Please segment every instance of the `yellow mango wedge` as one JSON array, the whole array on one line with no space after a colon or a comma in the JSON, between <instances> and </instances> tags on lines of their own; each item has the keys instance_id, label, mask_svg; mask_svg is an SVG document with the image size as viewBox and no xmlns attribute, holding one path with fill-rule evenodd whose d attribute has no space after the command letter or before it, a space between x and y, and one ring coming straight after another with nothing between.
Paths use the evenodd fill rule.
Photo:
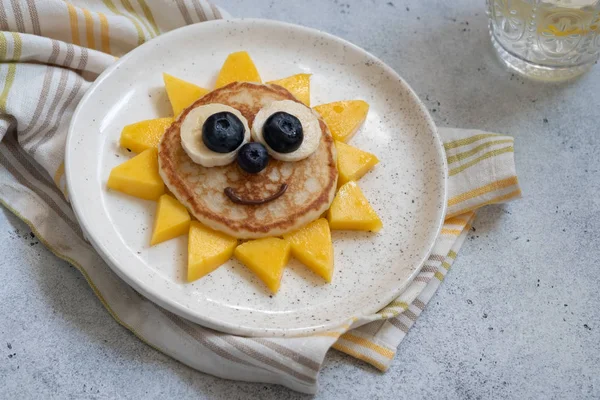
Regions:
<instances>
[{"instance_id":1,"label":"yellow mango wedge","mask_svg":"<svg viewBox=\"0 0 600 400\"><path fill-rule=\"evenodd\" d=\"M274 294L278 291L283 273L283 271L289 260L290 254L290 245L287 241L277 238L264 238L246 242L238 246L235 250L234 256L259 277Z\"/></svg>"},{"instance_id":2,"label":"yellow mango wedge","mask_svg":"<svg viewBox=\"0 0 600 400\"><path fill-rule=\"evenodd\" d=\"M292 255L315 273L320 276L328 282L331 282L333 271L333 248L329 224L326 219L317 219L306 226L289 234L284 235L284 239L290 243Z\"/></svg>"},{"instance_id":3,"label":"yellow mango wedge","mask_svg":"<svg viewBox=\"0 0 600 400\"><path fill-rule=\"evenodd\" d=\"M188 267L187 278L188 282L194 281L208 274L216 269L228 260L233 254L238 242L236 239L225 234L208 228L196 221L192 221L190 225L188 241Z\"/></svg>"},{"instance_id":4,"label":"yellow mango wedge","mask_svg":"<svg viewBox=\"0 0 600 400\"><path fill-rule=\"evenodd\" d=\"M354 181L350 181L340 188L333 201L328 213L328 217L330 228L334 230L350 230L369 231L378 232L382 227L382 222L358 186Z\"/></svg>"},{"instance_id":5,"label":"yellow mango wedge","mask_svg":"<svg viewBox=\"0 0 600 400\"><path fill-rule=\"evenodd\" d=\"M152 147L156 147L165 131L171 124L173 122L173 118L167 117L141 121L124 127L121 133L120 142L121 147L129 149L136 153L140 153L145 150Z\"/></svg>"},{"instance_id":6,"label":"yellow mango wedge","mask_svg":"<svg viewBox=\"0 0 600 400\"><path fill-rule=\"evenodd\" d=\"M338 182L338 187L350 181L357 181L376 165L380 162L377 157L373 154L359 149L339 141L335 142L337 153L337 166L339 175Z\"/></svg>"},{"instance_id":7,"label":"yellow mango wedge","mask_svg":"<svg viewBox=\"0 0 600 400\"><path fill-rule=\"evenodd\" d=\"M269 84L275 84L283 87L286 89L299 100L307 106L310 107L310 78L311 74L306 74L302 73L278 80L267 82Z\"/></svg>"},{"instance_id":8,"label":"yellow mango wedge","mask_svg":"<svg viewBox=\"0 0 600 400\"><path fill-rule=\"evenodd\" d=\"M231 53L225 61L220 71L216 81L216 88L219 88L233 82L254 82L261 83L262 81L260 76L252 60L246 51L241 51L239 52Z\"/></svg>"},{"instance_id":9,"label":"yellow mango wedge","mask_svg":"<svg viewBox=\"0 0 600 400\"><path fill-rule=\"evenodd\" d=\"M155 148L149 148L131 159L115 167L111 170L107 184L109 188L115 190L140 198L150 200L156 200L164 193L165 189L163 181L158 172L158 150Z\"/></svg>"},{"instance_id":10,"label":"yellow mango wedge","mask_svg":"<svg viewBox=\"0 0 600 400\"><path fill-rule=\"evenodd\" d=\"M167 194L163 194L159 199L155 219L153 232L150 244L155 245L182 235L188 232L191 219L187 210L177 199Z\"/></svg>"},{"instance_id":11,"label":"yellow mango wedge","mask_svg":"<svg viewBox=\"0 0 600 400\"><path fill-rule=\"evenodd\" d=\"M174 116L176 117L186 108L201 97L210 91L209 90L175 77L166 73L163 73L163 78L168 97L172 107Z\"/></svg>"},{"instance_id":12,"label":"yellow mango wedge","mask_svg":"<svg viewBox=\"0 0 600 400\"><path fill-rule=\"evenodd\" d=\"M348 101L341 101L315 106L314 110L318 112L328 126L334 139L342 142L346 142L354 136L367 117L369 106L365 101L359 100L352 100Z\"/></svg>"}]
</instances>

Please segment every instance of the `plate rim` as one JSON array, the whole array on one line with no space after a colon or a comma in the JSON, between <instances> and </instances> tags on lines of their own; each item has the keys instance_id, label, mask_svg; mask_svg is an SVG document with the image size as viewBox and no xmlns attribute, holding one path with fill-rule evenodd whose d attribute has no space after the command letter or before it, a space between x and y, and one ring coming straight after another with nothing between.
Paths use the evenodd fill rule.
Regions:
<instances>
[{"instance_id":1,"label":"plate rim","mask_svg":"<svg viewBox=\"0 0 600 400\"><path fill-rule=\"evenodd\" d=\"M74 126L83 107L105 79L142 48L149 46L157 39L172 35L182 30L186 30L196 25L208 26L213 25L233 24L241 22L258 24L303 31L309 34L316 35L352 48L378 63L386 73L398 80L421 111L434 136L434 147L443 170L441 182L442 190L442 206L437 208L436 234L428 245L423 257L413 265L414 269L404 283L393 290L387 291L380 301L363 308L354 316L301 328L258 328L236 324L216 319L210 316L200 315L167 295L154 290L127 273L125 268L121 268L116 260L112 257L111 252L95 239L85 225L84 208L77 198L76 191L70 191L70 201L76 218L87 239L102 258L119 277L149 300L173 313L202 326L237 335L282 337L301 336L335 329L348 322L350 318L360 318L375 313L399 296L412 282L431 253L442 228L447 209L448 185L448 169L442 142L436 125L426 106L411 87L396 71L370 52L342 38L318 29L281 21L257 18L230 18L209 21L180 27L157 36L130 51L102 72L95 80L79 102L71 118L65 145L65 171L67 187L74 188L72 159L69 151L77 136Z\"/></svg>"}]
</instances>

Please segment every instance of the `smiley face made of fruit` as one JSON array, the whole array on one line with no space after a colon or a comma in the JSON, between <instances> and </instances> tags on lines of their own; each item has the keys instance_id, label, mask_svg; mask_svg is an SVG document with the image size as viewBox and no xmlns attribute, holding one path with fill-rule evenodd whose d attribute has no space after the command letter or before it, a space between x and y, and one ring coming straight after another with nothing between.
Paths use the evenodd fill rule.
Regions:
<instances>
[{"instance_id":1,"label":"smiley face made of fruit","mask_svg":"<svg viewBox=\"0 0 600 400\"><path fill-rule=\"evenodd\" d=\"M221 68L214 90L210 91L167 74L162 74L174 116L143 121L123 127L120 139L120 146L139 154L111 170L107 187L142 199L158 201L153 233L150 242L152 246L188 233L188 282L195 281L215 270L233 256L257 275L274 294L278 291L285 266L292 255L327 282L331 281L334 269L333 248L330 230L347 230L380 231L382 223L356 182L379 162L376 156L347 144L366 119L369 105L361 100L340 101L310 108L310 74L299 74L263 84L254 64L247 52L230 53Z\"/></svg>"}]
</instances>

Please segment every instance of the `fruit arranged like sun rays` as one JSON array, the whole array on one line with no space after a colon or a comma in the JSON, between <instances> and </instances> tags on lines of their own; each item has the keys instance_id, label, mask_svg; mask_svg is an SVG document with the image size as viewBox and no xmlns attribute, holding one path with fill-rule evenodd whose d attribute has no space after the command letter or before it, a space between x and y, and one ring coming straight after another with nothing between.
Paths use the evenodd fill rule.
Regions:
<instances>
[{"instance_id":1,"label":"fruit arranged like sun rays","mask_svg":"<svg viewBox=\"0 0 600 400\"><path fill-rule=\"evenodd\" d=\"M315 106L314 110L318 112L328 126L334 139L342 142L346 142L352 138L357 132L365 120L370 106L365 101L359 100L352 100L350 101L341 101Z\"/></svg>"},{"instance_id":2,"label":"fruit arranged like sun rays","mask_svg":"<svg viewBox=\"0 0 600 400\"><path fill-rule=\"evenodd\" d=\"M149 148L156 147L158 144L167 127L169 127L174 119L170 117L166 117L142 121L125 126L122 131L120 139L120 143L121 147L128 149L134 152L139 153Z\"/></svg>"},{"instance_id":3,"label":"fruit arranged like sun rays","mask_svg":"<svg viewBox=\"0 0 600 400\"><path fill-rule=\"evenodd\" d=\"M276 294L279 289L283 271L289 260L290 254L290 245L287 241L277 238L264 238L246 242L238 246L235 250L235 257L259 277L272 292Z\"/></svg>"},{"instance_id":4,"label":"fruit arranged like sun rays","mask_svg":"<svg viewBox=\"0 0 600 400\"><path fill-rule=\"evenodd\" d=\"M341 187L332 203L328 213L328 218L331 229L342 230L350 230L369 231L378 232L382 227L382 222L358 186L354 181L350 181Z\"/></svg>"},{"instance_id":5,"label":"fruit arranged like sun rays","mask_svg":"<svg viewBox=\"0 0 600 400\"><path fill-rule=\"evenodd\" d=\"M188 240L188 269L187 278L188 282L194 281L208 274L216 269L229 259L230 259L238 243L237 239L231 237L220 232L212 230L208 228L196 221L191 221Z\"/></svg>"},{"instance_id":6,"label":"fruit arranged like sun rays","mask_svg":"<svg viewBox=\"0 0 600 400\"><path fill-rule=\"evenodd\" d=\"M290 243L293 256L300 261L315 273L320 276L328 282L331 282L333 271L333 248L329 224L326 219L321 218L310 223L304 227L288 234L284 235L284 239Z\"/></svg>"},{"instance_id":7,"label":"fruit arranged like sun rays","mask_svg":"<svg viewBox=\"0 0 600 400\"><path fill-rule=\"evenodd\" d=\"M188 231L191 219L187 210L177 199L167 194L163 194L158 201L153 233L149 244L154 245L169 240L182 235Z\"/></svg>"},{"instance_id":8,"label":"fruit arranged like sun rays","mask_svg":"<svg viewBox=\"0 0 600 400\"><path fill-rule=\"evenodd\" d=\"M301 73L303 74L298 74L285 78L277 80L266 82L269 84L275 84L283 87L286 89L299 100L308 107L310 107L310 74Z\"/></svg>"},{"instance_id":9,"label":"fruit arranged like sun rays","mask_svg":"<svg viewBox=\"0 0 600 400\"><path fill-rule=\"evenodd\" d=\"M209 92L209 90L175 77L166 73L163 73L163 78L167 94L172 107L174 117L177 117L181 112L183 110L189 106L196 100Z\"/></svg>"},{"instance_id":10,"label":"fruit arranged like sun rays","mask_svg":"<svg viewBox=\"0 0 600 400\"><path fill-rule=\"evenodd\" d=\"M126 162L113 168L108 179L107 186L112 189L140 198L150 200L156 200L165 192L165 186L159 174L158 167L158 152L156 148L149 148Z\"/></svg>"},{"instance_id":11,"label":"fruit arranged like sun rays","mask_svg":"<svg viewBox=\"0 0 600 400\"><path fill-rule=\"evenodd\" d=\"M248 52L241 51L230 54L224 61L212 91L165 73L162 78L174 115L130 124L122 129L120 146L139 154L112 169L107 184L108 188L147 200L159 200L150 245L155 245L188 233L188 256L187 281L192 282L212 272L233 256L258 276L273 294L278 291L287 264L291 255L327 282L331 282L334 272L334 251L330 229L377 231L382 227L381 220L355 181L359 180L379 162L375 155L347 144L366 119L369 105L361 100L341 101L310 107L310 74L301 73L264 84ZM171 161L158 157L170 143L165 143L190 117L195 124L200 123L198 140L213 149L215 156L227 160L214 163L205 157L212 164L199 169L192 163L190 168L211 177L208 182L221 182L225 178L238 183L236 188L225 188L226 202L220 201L217 209L231 208L238 217L245 213L261 213L263 225L268 207L290 214L306 202L306 194L315 190L314 173L319 170L316 165L328 161L332 165L329 179L331 196L323 208L313 210L310 218L293 227L280 229L272 237L236 236L216 225L207 224L191 205L189 196L181 196L181 192L166 175L162 163ZM301 143L316 132L306 124L319 115L323 120L316 126L322 126L321 143L313 155ZM255 169L242 168L255 156L248 144L262 146L269 163ZM238 98L233 96L223 104L211 101L217 91L236 87ZM304 182L297 183L290 177L298 163L311 164ZM266 96L260 106L246 106L247 94L237 88L249 88L249 94ZM257 193L265 200L257 200L250 183L265 178L264 193ZM298 202L279 209L263 204L275 205L281 199ZM314 156L325 148L331 149L331 159ZM238 151L242 158L230 165L224 165L235 158L225 154ZM281 187L267 182L276 182L283 176L288 176ZM258 113L267 108L272 109L266 116L254 118ZM237 136L234 144L231 140L232 126ZM239 238L261 237L240 243ZM204 129L205 121L212 124L209 132ZM202 178L191 173L189 180L193 181ZM229 110L235 111L238 106L243 114L232 114ZM261 125L247 123L262 118ZM216 111L200 111L207 105ZM304 151L301 156L294 156L294 151ZM263 129L269 129L267 136L263 137ZM178 136L175 145L184 140ZM265 227L256 226L257 232ZM240 136L240 128L246 132ZM187 157L183 152L178 157Z\"/></svg>"},{"instance_id":12,"label":"fruit arranged like sun rays","mask_svg":"<svg viewBox=\"0 0 600 400\"><path fill-rule=\"evenodd\" d=\"M216 81L215 87L219 88L233 82L252 82L261 83L262 81L258 71L248 53L244 51L239 51L241 52L232 53L228 56L223 65Z\"/></svg>"},{"instance_id":13,"label":"fruit arranged like sun rays","mask_svg":"<svg viewBox=\"0 0 600 400\"><path fill-rule=\"evenodd\" d=\"M340 187L344 184L350 181L357 181L375 166L379 161L375 155L342 142L336 141L337 156L338 154L337 165L339 174L338 185Z\"/></svg>"}]
</instances>

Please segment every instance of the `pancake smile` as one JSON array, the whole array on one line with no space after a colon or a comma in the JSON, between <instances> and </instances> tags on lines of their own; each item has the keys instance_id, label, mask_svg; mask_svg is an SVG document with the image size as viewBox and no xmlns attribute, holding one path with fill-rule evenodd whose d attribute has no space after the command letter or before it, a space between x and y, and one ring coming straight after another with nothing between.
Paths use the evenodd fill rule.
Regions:
<instances>
[{"instance_id":1,"label":"pancake smile","mask_svg":"<svg viewBox=\"0 0 600 400\"><path fill-rule=\"evenodd\" d=\"M280 187L278 191L272 195L259 200L253 199L245 199L238 195L232 187L228 187L224 189L224 192L231 201L237 204L248 205L259 205L267 203L276 199L283 195L286 191L288 187L287 183L283 183Z\"/></svg>"}]
</instances>

